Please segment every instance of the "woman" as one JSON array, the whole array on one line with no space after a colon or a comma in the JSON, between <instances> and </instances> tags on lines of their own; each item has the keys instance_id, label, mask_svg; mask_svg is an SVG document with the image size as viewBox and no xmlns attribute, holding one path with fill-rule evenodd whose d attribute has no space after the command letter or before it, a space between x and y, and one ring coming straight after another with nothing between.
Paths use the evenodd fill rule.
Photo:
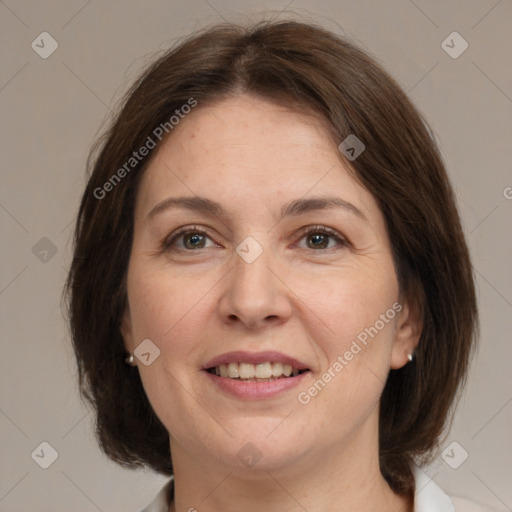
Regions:
<instances>
[{"instance_id":1,"label":"woman","mask_svg":"<svg viewBox=\"0 0 512 512\"><path fill-rule=\"evenodd\" d=\"M83 395L95 406L100 446L113 460L130 467L147 466L173 478L146 511L333 511L440 511L469 510L470 504L450 499L416 467L433 455L467 370L477 327L476 299L470 261L452 191L439 152L422 117L390 76L352 43L318 27L294 22L265 22L249 28L223 24L194 35L151 65L134 85L92 161L92 172L80 207L75 236L75 252L68 282L71 324Z\"/></svg>"}]
</instances>

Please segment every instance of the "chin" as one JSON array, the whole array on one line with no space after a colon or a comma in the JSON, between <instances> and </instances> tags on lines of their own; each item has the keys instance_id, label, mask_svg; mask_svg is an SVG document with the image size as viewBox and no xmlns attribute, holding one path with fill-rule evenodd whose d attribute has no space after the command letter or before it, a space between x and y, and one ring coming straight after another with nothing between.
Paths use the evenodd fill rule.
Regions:
<instances>
[{"instance_id":1,"label":"chin","mask_svg":"<svg viewBox=\"0 0 512 512\"><path fill-rule=\"evenodd\" d=\"M231 422L228 430L234 434L233 439L226 435L219 439L218 453L221 453L222 462L239 472L255 475L262 471L277 471L296 465L299 460L303 459L308 451L310 444L302 429L295 428L291 423L283 425L290 420L276 417L265 417L261 418L251 417Z\"/></svg>"}]
</instances>

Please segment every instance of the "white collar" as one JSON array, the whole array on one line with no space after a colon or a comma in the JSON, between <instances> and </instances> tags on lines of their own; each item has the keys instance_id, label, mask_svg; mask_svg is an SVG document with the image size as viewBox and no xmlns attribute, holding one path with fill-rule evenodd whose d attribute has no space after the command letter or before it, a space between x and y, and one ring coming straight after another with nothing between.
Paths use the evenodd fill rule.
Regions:
<instances>
[{"instance_id":1,"label":"white collar","mask_svg":"<svg viewBox=\"0 0 512 512\"><path fill-rule=\"evenodd\" d=\"M413 472L415 480L415 491L414 512L455 512L455 508L449 496L442 491L440 487L417 466L413 466Z\"/></svg>"},{"instance_id":2,"label":"white collar","mask_svg":"<svg viewBox=\"0 0 512 512\"><path fill-rule=\"evenodd\" d=\"M419 467L413 465L413 470L416 486L414 508L414 512L455 512L454 506L451 500L432 479L427 476ZM149 506L145 508L142 512L168 512L168 499L173 487L173 478L172 478L158 494Z\"/></svg>"}]
</instances>

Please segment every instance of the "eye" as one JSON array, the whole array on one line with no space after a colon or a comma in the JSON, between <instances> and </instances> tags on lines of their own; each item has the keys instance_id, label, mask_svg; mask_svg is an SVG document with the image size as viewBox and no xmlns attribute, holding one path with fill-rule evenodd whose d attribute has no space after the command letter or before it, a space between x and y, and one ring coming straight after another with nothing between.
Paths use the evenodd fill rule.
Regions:
<instances>
[{"instance_id":1,"label":"eye","mask_svg":"<svg viewBox=\"0 0 512 512\"><path fill-rule=\"evenodd\" d=\"M178 230L171 234L168 238L163 241L163 250L173 250L192 251L215 246L209 235L205 230L194 227L186 227ZM211 244L207 245L209 240Z\"/></svg>"},{"instance_id":2,"label":"eye","mask_svg":"<svg viewBox=\"0 0 512 512\"><path fill-rule=\"evenodd\" d=\"M189 252L218 246L211 238L208 232L195 226L179 228L162 242L162 249L166 251L182 251ZM338 233L334 230L323 226L314 226L306 229L301 236L300 241L305 240L305 245L298 242L297 246L308 249L319 250L326 250L347 246L348 242Z\"/></svg>"},{"instance_id":3,"label":"eye","mask_svg":"<svg viewBox=\"0 0 512 512\"><path fill-rule=\"evenodd\" d=\"M329 228L322 226L314 226L307 229L300 239L305 239L307 249L322 250L335 248L336 246L343 247L348 245L347 241L337 232Z\"/></svg>"}]
</instances>

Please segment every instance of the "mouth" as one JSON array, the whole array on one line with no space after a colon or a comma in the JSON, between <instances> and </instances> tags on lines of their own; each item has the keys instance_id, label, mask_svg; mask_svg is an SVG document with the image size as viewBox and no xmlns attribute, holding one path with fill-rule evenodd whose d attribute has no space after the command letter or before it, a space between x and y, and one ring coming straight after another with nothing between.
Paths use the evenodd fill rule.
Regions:
<instances>
[{"instance_id":1,"label":"mouth","mask_svg":"<svg viewBox=\"0 0 512 512\"><path fill-rule=\"evenodd\" d=\"M218 356L208 362L202 369L215 389L219 390L224 394L244 400L270 399L281 395L298 385L307 375L312 373L311 369L305 364L291 357L281 353L271 351L255 353L243 351L237 351Z\"/></svg>"},{"instance_id":2,"label":"mouth","mask_svg":"<svg viewBox=\"0 0 512 512\"><path fill-rule=\"evenodd\" d=\"M294 368L291 364L284 364L280 362L267 362L255 364L245 362L231 362L228 364L223 364L205 369L206 371L219 377L248 382L269 382L280 379L295 377L310 370Z\"/></svg>"}]
</instances>

